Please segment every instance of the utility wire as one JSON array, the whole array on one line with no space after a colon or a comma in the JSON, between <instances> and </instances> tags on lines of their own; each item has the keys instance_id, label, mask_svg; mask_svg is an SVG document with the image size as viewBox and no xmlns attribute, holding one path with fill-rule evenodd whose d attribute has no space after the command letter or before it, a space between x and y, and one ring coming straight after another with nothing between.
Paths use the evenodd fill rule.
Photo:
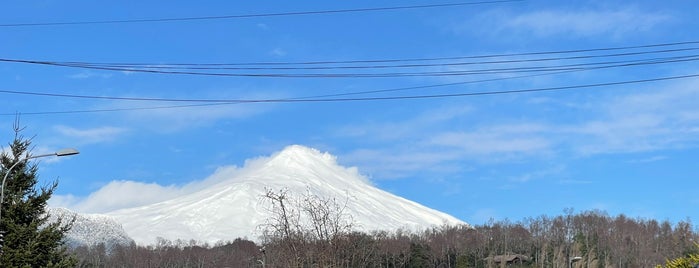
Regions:
<instances>
[{"instance_id":1,"label":"utility wire","mask_svg":"<svg viewBox=\"0 0 699 268\"><path fill-rule=\"evenodd\" d=\"M554 69L550 66L538 67L520 67L519 72L538 70L542 73L513 76L509 76L442 84L417 86L397 88L330 94L282 99L268 100L210 100L215 102L200 103L207 100L187 100L162 98L158 99L113 97L105 96L84 96L78 95L0 90L0 93L58 97L98 99L150 101L200 102L196 104L181 105L111 109L44 112L30 113L35 114L87 113L92 112L110 112L134 110L145 110L179 108L218 105L224 105L255 102L284 102L313 101L353 101L368 100L421 98L450 96L455 94L433 95L412 95L363 98L338 98L347 96L372 94L441 87L523 78L600 69L656 64L697 60L697 55L682 56L613 62L617 64L603 65L598 62L573 65L563 68ZM569 50L565 53L573 51L599 51L636 48L646 48L699 43L699 41L691 41L689 42L682 42L626 47L586 49L582 50ZM697 75L652 79L653 81L693 77ZM536 52L520 53L516 55L531 54L558 53L563 51L554 51L552 52ZM630 53L658 53L676 49L660 50ZM485 69L485 71L506 73L502 70ZM495 55L481 55L469 57L490 57ZM469 94L499 94L496 92L492 93L466 93ZM37 64L46 64L37 60ZM685 50L694 50L694 48L689 48ZM648 80L636 80L643 82ZM459 92L454 95L459 96ZM509 73L518 73L514 71Z\"/></svg>"},{"instance_id":2,"label":"utility wire","mask_svg":"<svg viewBox=\"0 0 699 268\"><path fill-rule=\"evenodd\" d=\"M325 70L348 69L379 69L396 68L451 67L473 65L502 64L513 64L522 63L588 59L614 57L631 56L653 54L692 51L699 50L699 47L645 51L595 55L589 55L524 59L480 61L460 62L432 63L396 64L345 66L330 65L332 66L274 67L235 67L239 64L155 64L146 65L144 64L108 63L72 62L60 62L12 59L0 59L0 62L8 62L53 65L69 67L84 68L112 68L136 71L143 70L240 70L247 71L270 70Z\"/></svg>"},{"instance_id":3,"label":"utility wire","mask_svg":"<svg viewBox=\"0 0 699 268\"><path fill-rule=\"evenodd\" d=\"M54 111L36 112L22 112L21 115L41 115L64 114L72 114L89 113L112 112L139 111L137 110L159 110L163 109L186 108L193 107L216 106L235 104L239 103L205 103L203 104L174 105L168 106L159 106L139 107L119 108L103 109L81 110ZM13 115L10 113L2 113L1 116ZM14 113L15 115L18 113Z\"/></svg>"},{"instance_id":4,"label":"utility wire","mask_svg":"<svg viewBox=\"0 0 699 268\"><path fill-rule=\"evenodd\" d=\"M518 67L498 69L458 70L446 72L430 72L420 71L406 72L358 73L320 72L341 69L354 69L361 70L399 68L454 67L471 65L506 64L516 64L532 62L575 60L598 58L632 56L660 53L673 53L699 50L699 47L673 48L657 49L646 51L636 51L590 55L578 55L554 57L547 57L461 62L419 63L386 65L332 66L320 66L316 64L321 62L299 62L303 65L315 64L311 66L300 66L244 67L240 66L251 63L225 64L216 63L212 64L162 64L151 66L140 63L98 63L67 61L53 61L31 60L0 58L0 62L43 65L50 66L111 71L139 72L143 73L210 76L288 78L365 78L419 76L452 76L459 75L492 74L502 72L519 71L553 71L557 68L566 68L587 65L616 64L620 62L601 62L552 66ZM528 55L542 55L614 50L661 47L691 44L699 44L699 41L681 42L635 46L558 51L517 53L509 54L448 57L453 59L503 57L503 55L515 56ZM256 72L257 70L295 70L314 70L313 73ZM387 60L377 60L383 62L412 61L419 59L391 59ZM426 61L448 59L444 58L424 58L420 60ZM228 70L247 71L242 73L228 72ZM368 62L366 61L346 61L346 63L355 62ZM219 72L212 72L207 70L219 70ZM337 64L342 61L331 61ZM281 64L293 64L289 62Z\"/></svg>"},{"instance_id":5,"label":"utility wire","mask_svg":"<svg viewBox=\"0 0 699 268\"><path fill-rule=\"evenodd\" d=\"M339 64L380 63L411 62L459 60L493 58L533 56L557 54L567 54L621 50L641 49L672 46L691 45L699 44L699 41L686 41L684 42L678 42L654 44L634 46L612 47L569 50L547 51L515 53L492 54L468 56L439 57L427 58L389 59L374 59L335 61L313 61L291 62L259 62L237 63L124 63L111 63L107 62L103 63L70 61L65 62L59 61L26 60L20 59L0 59L0 61L10 62L44 64L81 65L92 65L112 67L138 67L161 66L199 66L210 67L221 66L225 67L236 66L262 66L267 65L271 66L284 65L316 65ZM584 57L624 56L653 53L675 52L691 50L696 50L696 47L686 48L657 50L590 56L574 56L569 58ZM506 61L482 62L475 62L472 64L489 63L510 63ZM551 60L564 59L568 58L551 58ZM528 60L533 61L538 59Z\"/></svg>"},{"instance_id":6,"label":"utility wire","mask_svg":"<svg viewBox=\"0 0 699 268\"><path fill-rule=\"evenodd\" d=\"M220 102L244 102L246 101L234 100L198 99L153 98L133 97L98 96L90 95L62 94L57 93L35 92L4 90L0 90L0 93L52 97L111 100L130 101L146 101L169 102L211 102L215 103ZM598 69L603 69L623 67L680 62L685 61L694 61L699 60L699 56L694 56L689 58L680 57L672 58L672 60L652 60L612 65L596 66L573 68L547 69L548 73L542 75L558 74L575 71L584 71ZM378 90L359 92L326 95L295 98L286 100L311 99L325 97L331 97L353 95L358 95L374 93L398 91L412 89L416 89L445 86L450 86L470 83L489 82L499 80L523 78L532 76L520 76L516 77L488 79L465 82L452 83L426 86L411 87L387 90Z\"/></svg>"},{"instance_id":7,"label":"utility wire","mask_svg":"<svg viewBox=\"0 0 699 268\"><path fill-rule=\"evenodd\" d=\"M699 77L699 74L691 74L687 75L663 77L635 80L578 85L525 89L511 90L489 91L443 94L414 95L402 96L375 97L353 98L306 98L284 99L243 99L217 100L212 103L202 103L198 104L149 107L110 109L86 110L60 111L38 112L22 113L29 115L65 114L106 112L145 110L193 107L250 103L292 103L311 102L315 103L322 102L346 102L369 101L407 100L426 99L464 97L470 97L491 95L515 94L541 92L570 90L584 88L593 88L644 83L694 78ZM16 113L5 113L0 115L16 115ZM203 100L190 100L200 102Z\"/></svg>"},{"instance_id":8,"label":"utility wire","mask_svg":"<svg viewBox=\"0 0 699 268\"><path fill-rule=\"evenodd\" d=\"M396 72L362 73L247 73L207 72L148 69L139 69L116 67L93 65L78 65L53 62L0 59L5 62L23 63L98 70L136 72L160 74L209 76L246 77L289 78L376 78L399 77L434 76L457 76L491 74L502 74L524 72L558 71L597 65L601 66L606 65L616 66L629 65L641 65L651 63L676 62L683 61L696 61L699 54L693 54L689 55L657 58L599 62L570 64L543 66L532 66L501 68L479 69L471 70L437 71Z\"/></svg>"},{"instance_id":9,"label":"utility wire","mask_svg":"<svg viewBox=\"0 0 699 268\"><path fill-rule=\"evenodd\" d=\"M228 100L217 103L186 105L155 107L135 108L88 110L64 111L45 112L23 113L24 114L33 115L59 114L116 111L147 110L154 109L175 108L203 106L249 103L292 103L311 102L315 103L324 102L346 102L369 101L409 100L426 99L464 97L470 97L490 95L516 94L540 92L570 90L584 88L593 88L613 86L654 82L683 79L699 77L699 73L687 75L664 77L636 80L590 84L567 86L552 87L512 90L486 91L462 93L442 94L401 96L379 97L353 98L330 98L308 99L248 99ZM6 113L1 115L16 115L16 113Z\"/></svg>"},{"instance_id":10,"label":"utility wire","mask_svg":"<svg viewBox=\"0 0 699 268\"><path fill-rule=\"evenodd\" d=\"M314 65L337 64L379 63L402 62L437 61L475 59L511 57L534 56L554 54L568 54L594 52L640 49L662 47L672 46L691 45L699 44L699 41L686 41L682 42L665 43L631 46L611 47L567 50L509 53L463 56L423 58L391 59L371 59L355 60L333 61L312 61L290 62L259 62L237 63L176 63L164 64L170 66L228 66L269 65L273 66L278 65ZM99 65L107 65L128 66L132 65L139 66L150 66L165 65L162 63L93 63ZM64 62L67 64L91 64L87 62Z\"/></svg>"},{"instance_id":11,"label":"utility wire","mask_svg":"<svg viewBox=\"0 0 699 268\"><path fill-rule=\"evenodd\" d=\"M19 27L42 26L56 26L79 25L112 24L137 23L162 22L172 22L214 20L237 19L263 17L297 16L302 15L316 15L327 14L350 13L385 11L391 11L413 9L440 8L501 3L520 2L525 0L500 0L498 1L487 1L465 2L421 5L401 6L395 6L368 8L345 9L329 10L305 11L270 13L214 16L189 17L167 18L137 19L111 20L80 21L64 22L50 22L28 23L12 23L0 24L0 27Z\"/></svg>"},{"instance_id":12,"label":"utility wire","mask_svg":"<svg viewBox=\"0 0 699 268\"><path fill-rule=\"evenodd\" d=\"M236 103L290 103L313 102L344 102L367 101L394 100L423 99L446 98L472 96L495 95L522 93L568 90L572 89L602 87L653 82L683 79L699 77L699 74L688 74L690 75L673 76L624 81L565 86L510 90L490 91L484 91L460 93L438 94L411 95L397 96L373 97L341 98L295 98L273 99L175 99L153 98L131 98L111 97L108 99L117 100L161 101L168 102L186 102L209 103L225 103L229 104Z\"/></svg>"}]
</instances>

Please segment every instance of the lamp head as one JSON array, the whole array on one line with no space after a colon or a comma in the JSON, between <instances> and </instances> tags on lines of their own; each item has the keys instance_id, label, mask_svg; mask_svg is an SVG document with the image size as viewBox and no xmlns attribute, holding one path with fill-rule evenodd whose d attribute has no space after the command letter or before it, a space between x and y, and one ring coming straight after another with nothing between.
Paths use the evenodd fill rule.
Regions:
<instances>
[{"instance_id":1,"label":"lamp head","mask_svg":"<svg viewBox=\"0 0 699 268\"><path fill-rule=\"evenodd\" d=\"M60 157L61 156L66 156L80 154L78 153L80 152L73 148L65 148L67 149L62 149L56 152L55 155Z\"/></svg>"}]
</instances>

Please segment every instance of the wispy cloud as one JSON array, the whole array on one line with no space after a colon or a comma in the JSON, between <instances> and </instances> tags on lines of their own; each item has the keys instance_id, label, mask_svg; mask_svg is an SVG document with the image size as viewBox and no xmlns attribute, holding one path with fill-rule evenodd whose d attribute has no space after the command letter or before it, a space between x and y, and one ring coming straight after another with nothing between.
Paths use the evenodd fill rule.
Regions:
<instances>
[{"instance_id":1,"label":"wispy cloud","mask_svg":"<svg viewBox=\"0 0 699 268\"><path fill-rule=\"evenodd\" d=\"M490 221L490 220L499 219L500 217L499 213L494 209L490 208L483 208L476 211L471 215L468 217L469 221L469 222L480 223L486 223Z\"/></svg>"},{"instance_id":2,"label":"wispy cloud","mask_svg":"<svg viewBox=\"0 0 699 268\"><path fill-rule=\"evenodd\" d=\"M568 10L552 8L521 13L515 13L501 9L489 11L454 28L455 32L478 31L488 29L491 34L496 32L499 36L512 35L534 36L539 38L555 36L580 37L601 37L607 39L617 39L631 35L652 31L673 20L671 15L657 10L647 11L640 8L627 6L616 8L608 7L590 8L579 10ZM488 27L472 28L473 24L477 22L482 25L487 23Z\"/></svg>"},{"instance_id":3,"label":"wispy cloud","mask_svg":"<svg viewBox=\"0 0 699 268\"><path fill-rule=\"evenodd\" d=\"M565 179L558 182L560 183L558 184L575 185L587 184L591 184L594 182L590 180L583 180L569 179Z\"/></svg>"},{"instance_id":4,"label":"wispy cloud","mask_svg":"<svg viewBox=\"0 0 699 268\"><path fill-rule=\"evenodd\" d=\"M452 116L445 116L438 119L422 114L400 122L371 122L366 125L356 124L343 127L344 138L358 143L357 149L344 153L341 159L360 167L375 178L396 178L413 175L417 172L457 172L469 166L496 163L541 160L556 158L568 159L603 154L620 154L658 152L664 150L694 148L699 146L699 138L695 130L699 128L699 116L695 115L696 105L699 101L699 80L687 81L681 83L667 84L660 87L638 88L633 92L613 97L605 96L576 107L585 116L564 120L557 116L535 120L504 115L489 117L489 121L469 120L476 113L480 119L487 114L476 107L470 107L467 113L456 113ZM522 181L528 181L536 174L524 174L517 178Z\"/></svg>"},{"instance_id":5,"label":"wispy cloud","mask_svg":"<svg viewBox=\"0 0 699 268\"><path fill-rule=\"evenodd\" d=\"M129 131L125 128L109 126L105 126L93 128L85 128L81 129L63 125L54 126L54 129L58 134L76 141L78 141L82 144L88 144L112 141Z\"/></svg>"},{"instance_id":6,"label":"wispy cloud","mask_svg":"<svg viewBox=\"0 0 699 268\"><path fill-rule=\"evenodd\" d=\"M527 154L547 151L551 146L550 141L541 137L540 133L546 130L546 127L535 124L510 124L506 125L498 125L490 126L475 130L471 130L439 133L428 142L432 145L444 147L457 148L464 151L464 154L480 155L499 154L507 154L518 153Z\"/></svg>"},{"instance_id":7,"label":"wispy cloud","mask_svg":"<svg viewBox=\"0 0 699 268\"><path fill-rule=\"evenodd\" d=\"M553 175L556 176L560 176L566 169L565 165L559 164L559 165L552 167L540 170L522 174L514 177L510 178L510 182L517 183L525 183L530 181L539 179L549 177Z\"/></svg>"},{"instance_id":8,"label":"wispy cloud","mask_svg":"<svg viewBox=\"0 0 699 268\"><path fill-rule=\"evenodd\" d=\"M474 110L471 106L459 105L457 106L448 106L431 109L402 121L392 121L388 122L380 121L373 121L357 124L349 124L337 128L333 131L336 136L353 138L367 136L373 139L384 140L388 140L403 139L407 137L414 137L419 136L426 131L434 130L438 130L443 124L452 122L471 114Z\"/></svg>"},{"instance_id":9,"label":"wispy cloud","mask_svg":"<svg viewBox=\"0 0 699 268\"><path fill-rule=\"evenodd\" d=\"M383 179L401 178L409 175L413 175L419 172L425 172L442 173L447 172L451 173L468 167L455 165L451 162L461 158L458 153L454 152L440 151L413 148L409 146L405 147L397 146L396 147L371 149L357 149L342 155L340 159L343 162L353 164L361 167L361 171L371 177Z\"/></svg>"},{"instance_id":10,"label":"wispy cloud","mask_svg":"<svg viewBox=\"0 0 699 268\"><path fill-rule=\"evenodd\" d=\"M256 24L257 28L261 29L262 30L269 30L270 28L268 24L261 23L257 23L259 24Z\"/></svg>"},{"instance_id":11,"label":"wispy cloud","mask_svg":"<svg viewBox=\"0 0 699 268\"><path fill-rule=\"evenodd\" d=\"M100 73L89 71L82 71L82 72L67 76L69 77L67 78L75 79L79 79L98 78L108 78L112 77L112 73Z\"/></svg>"},{"instance_id":12,"label":"wispy cloud","mask_svg":"<svg viewBox=\"0 0 699 268\"><path fill-rule=\"evenodd\" d=\"M665 156L660 155L656 156L648 157L646 158L636 159L628 161L628 163L637 164L642 164L656 162L665 160L669 157Z\"/></svg>"},{"instance_id":13,"label":"wispy cloud","mask_svg":"<svg viewBox=\"0 0 699 268\"><path fill-rule=\"evenodd\" d=\"M132 104L120 102L115 102L101 108L106 109L124 109L124 120L139 127L159 132L174 132L209 125L224 120L239 120L248 119L276 109L277 105L269 103L264 104L231 102L227 103L207 103L199 105L203 103L181 103L177 104L167 103L160 103ZM225 89L218 90L202 90L194 96L178 96L173 98L187 99L188 98L225 100L229 99L233 100L250 99L281 99L287 97L281 92L262 92L258 90L250 89L253 93L236 95L232 93L227 93ZM180 106L191 104L196 105L191 107ZM153 108L151 109L139 109L141 108Z\"/></svg>"},{"instance_id":14,"label":"wispy cloud","mask_svg":"<svg viewBox=\"0 0 699 268\"><path fill-rule=\"evenodd\" d=\"M637 93L628 94L600 102L596 108L599 114L596 118L569 127L568 131L578 136L575 149L582 154L617 153L643 152L667 149L680 149L699 145L699 137L691 130L699 125L699 117L692 116L696 111L696 104L699 100L699 80L695 79L660 87L649 87L649 89L639 89Z\"/></svg>"},{"instance_id":15,"label":"wispy cloud","mask_svg":"<svg viewBox=\"0 0 699 268\"><path fill-rule=\"evenodd\" d=\"M586 37L599 36L611 36L618 38L630 34L652 30L660 24L669 20L670 16L661 13L651 12L647 12L634 8L623 8L625 9L605 10L569 11L563 10L547 10L527 13L515 16L503 23L503 27L511 30L528 32L540 36L563 35L569 35Z\"/></svg>"},{"instance_id":16,"label":"wispy cloud","mask_svg":"<svg viewBox=\"0 0 699 268\"><path fill-rule=\"evenodd\" d=\"M281 48L273 48L269 53L270 55L279 57L286 56L287 54L287 52Z\"/></svg>"}]
</instances>

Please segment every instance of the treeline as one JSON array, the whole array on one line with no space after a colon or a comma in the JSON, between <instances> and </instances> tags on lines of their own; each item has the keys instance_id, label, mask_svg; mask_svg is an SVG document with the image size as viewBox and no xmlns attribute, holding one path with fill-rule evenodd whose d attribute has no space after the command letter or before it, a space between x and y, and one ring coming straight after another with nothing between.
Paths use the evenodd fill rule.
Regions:
<instances>
[{"instance_id":1,"label":"treeline","mask_svg":"<svg viewBox=\"0 0 699 268\"><path fill-rule=\"evenodd\" d=\"M698 253L699 235L688 220L673 224L667 221L660 222L650 219L635 219L621 215L612 217L601 211L588 211L576 214L567 210L564 215L553 217L541 216L516 222L504 221L494 221L473 227L461 226L445 226L417 232L405 231L363 233L340 228L335 231L322 233L312 228L302 230L271 224L274 228L258 244L244 239L213 245L200 245L194 242L158 240L156 244L148 247L133 245L108 248L101 246L89 248L82 247L71 250L79 258L79 267L450 267L569 267L620 268L653 267L667 260ZM330 224L315 227L334 227Z\"/></svg>"}]
</instances>

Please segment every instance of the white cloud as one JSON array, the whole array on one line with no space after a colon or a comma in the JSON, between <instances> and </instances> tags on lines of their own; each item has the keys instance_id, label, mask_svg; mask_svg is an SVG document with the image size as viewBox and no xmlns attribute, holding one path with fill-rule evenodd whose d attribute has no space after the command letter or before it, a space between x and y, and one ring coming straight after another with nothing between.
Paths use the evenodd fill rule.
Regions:
<instances>
[{"instance_id":1,"label":"white cloud","mask_svg":"<svg viewBox=\"0 0 699 268\"><path fill-rule=\"evenodd\" d=\"M228 103L184 103L174 104L170 103L152 104L130 104L122 102L115 102L110 105L102 107L102 109L124 109L124 121L156 131L163 132L172 132L210 124L227 119L247 119L267 112L271 110L276 109L277 105L270 103L238 103L234 102ZM288 96L278 92L274 93L251 89L253 93L237 95L233 93L221 93L229 91L225 89L220 89L215 92L201 90L194 96L175 96L171 98L189 99L187 98L222 100L249 100L272 99L282 99ZM154 109L138 109L148 107Z\"/></svg>"},{"instance_id":2,"label":"white cloud","mask_svg":"<svg viewBox=\"0 0 699 268\"><path fill-rule=\"evenodd\" d=\"M70 195L54 195L49 202L49 206L64 207L80 212L87 213L103 213L121 209L152 204L181 196L187 194L192 193L230 178L240 170L232 166L225 166L218 169L210 176L202 180L189 183L185 185L169 185L165 186L154 183L149 183L133 181L121 180L112 181L86 197L82 198Z\"/></svg>"},{"instance_id":3,"label":"white cloud","mask_svg":"<svg viewBox=\"0 0 699 268\"><path fill-rule=\"evenodd\" d=\"M386 179L399 178L419 172L434 172L438 173L447 172L452 172L466 168L462 166L455 166L449 162L461 158L457 152L425 150L418 150L409 146L405 147L398 146L398 148L358 149L350 152L341 156L340 160L360 166L362 173L366 173L373 177L381 179Z\"/></svg>"},{"instance_id":4,"label":"white cloud","mask_svg":"<svg viewBox=\"0 0 699 268\"><path fill-rule=\"evenodd\" d=\"M86 200L72 207L77 211L92 213L102 213L125 207L131 207L154 203L166 200L178 196L183 189L175 186L163 186L153 183L147 183L131 181L112 181L98 190L89 195Z\"/></svg>"},{"instance_id":5,"label":"white cloud","mask_svg":"<svg viewBox=\"0 0 699 268\"><path fill-rule=\"evenodd\" d=\"M269 25L263 23L260 23L256 24L257 28L264 30L268 30L270 29Z\"/></svg>"},{"instance_id":6,"label":"white cloud","mask_svg":"<svg viewBox=\"0 0 699 268\"><path fill-rule=\"evenodd\" d=\"M353 138L365 136L380 140L392 140L419 135L430 129L437 129L438 126L466 116L473 112L473 107L462 105L455 106L447 106L431 109L425 112L403 121L379 122L369 122L361 124L347 125L338 128L334 131L336 135L343 137L348 137Z\"/></svg>"},{"instance_id":7,"label":"white cloud","mask_svg":"<svg viewBox=\"0 0 699 268\"><path fill-rule=\"evenodd\" d=\"M284 50L280 48L275 48L269 52L270 55L279 57L287 55L287 52Z\"/></svg>"},{"instance_id":8,"label":"white cloud","mask_svg":"<svg viewBox=\"0 0 699 268\"><path fill-rule=\"evenodd\" d=\"M381 179L399 178L419 172L452 173L466 170L476 163L502 161L506 159L518 159L534 155L548 155L554 143L545 135L550 132L547 126L535 123L517 124L491 124L476 128L466 125L454 124L454 120L460 121L471 112L467 113L455 113L463 116L431 117L428 113L417 116L414 120L402 122L390 122L383 126L375 122L366 127L359 125L351 126L352 129L358 129L349 138L367 140L373 145L375 140L381 141L381 146L371 145L371 149L361 148L344 154L341 159L353 165L359 166L374 177Z\"/></svg>"},{"instance_id":9,"label":"white cloud","mask_svg":"<svg viewBox=\"0 0 699 268\"><path fill-rule=\"evenodd\" d=\"M63 125L54 126L54 130L60 134L74 140L78 141L82 144L87 144L112 141L118 137L126 133L128 130L124 128L110 126L106 126L94 128L82 129L75 128Z\"/></svg>"},{"instance_id":10,"label":"white cloud","mask_svg":"<svg viewBox=\"0 0 699 268\"><path fill-rule=\"evenodd\" d=\"M646 12L633 8L624 8L626 9L607 10L568 11L556 10L546 10L528 13L513 17L505 22L503 27L516 30L521 30L529 32L539 36L564 35L571 35L587 37L596 36L612 36L617 38L629 34L637 34L637 33L651 30L659 24L667 21L670 17L665 14Z\"/></svg>"},{"instance_id":11,"label":"white cloud","mask_svg":"<svg viewBox=\"0 0 699 268\"><path fill-rule=\"evenodd\" d=\"M633 164L643 164L661 161L668 159L668 157L667 156L657 155L658 156L646 157L648 158L634 159L626 162Z\"/></svg>"},{"instance_id":12,"label":"white cloud","mask_svg":"<svg viewBox=\"0 0 699 268\"><path fill-rule=\"evenodd\" d=\"M489 208L483 208L478 210L468 217L470 219L469 222L473 223L477 223L484 224L490 221L491 220L499 219L500 218L499 214L495 209Z\"/></svg>"},{"instance_id":13,"label":"white cloud","mask_svg":"<svg viewBox=\"0 0 699 268\"><path fill-rule=\"evenodd\" d=\"M473 107L441 117L432 116L451 109L441 108L401 121L380 122L372 121L365 125L359 124L343 126L338 134L342 138L354 140L360 144L355 150L344 153L341 159L359 167L376 179L398 178L413 175L417 172L458 172L470 166L495 163L527 161L533 159L548 160L552 157L572 158L606 154L618 154L656 152L699 147L699 138L696 134L699 127L699 118L696 114L696 105L699 101L699 80L686 80L682 82L653 85L643 88L635 87L628 93L615 96L601 94L574 108L579 116L563 119L556 114L571 107L559 106L549 112L550 107L543 108L551 115L544 118L531 119L517 115L494 115L482 109ZM528 181L525 173L519 180Z\"/></svg>"},{"instance_id":14,"label":"white cloud","mask_svg":"<svg viewBox=\"0 0 699 268\"><path fill-rule=\"evenodd\" d=\"M339 158L344 162L361 167L362 171L382 179L398 178L421 171L430 172L452 172L465 169L464 165L455 166L451 161L460 158L460 152L453 150L437 150L425 148L427 139L434 133L439 133L445 124L449 124L471 114L473 110L470 106L456 105L436 108L417 115L407 120L387 122L370 122L363 124L347 125L334 128L333 132L341 138L358 139L373 143L378 141L385 147L372 146L368 149L361 147L350 152L344 154Z\"/></svg>"},{"instance_id":15,"label":"white cloud","mask_svg":"<svg viewBox=\"0 0 699 268\"><path fill-rule=\"evenodd\" d=\"M560 176L567 168L563 165L559 165L544 169L523 174L510 178L510 181L516 183L525 183L530 181L548 177L553 176Z\"/></svg>"},{"instance_id":16,"label":"white cloud","mask_svg":"<svg viewBox=\"0 0 699 268\"><path fill-rule=\"evenodd\" d=\"M576 148L578 152L585 154L612 153L641 152L668 149L680 149L689 146L696 146L699 139L692 130L699 125L699 117L690 116L696 109L696 103L699 103L699 80L694 79L668 85L651 87L647 89L637 89L638 93L627 94L601 102L596 108L600 114L595 118L569 127L566 131L578 136L579 140L574 140L581 145Z\"/></svg>"},{"instance_id":17,"label":"white cloud","mask_svg":"<svg viewBox=\"0 0 699 268\"><path fill-rule=\"evenodd\" d=\"M464 32L481 31L481 33L496 34L500 37L505 36L516 36L539 37L562 36L592 38L619 39L631 35L637 36L639 33L650 32L671 21L673 16L658 10L648 11L635 7L626 6L618 8L607 7L570 10L566 10L551 8L522 13L516 13L499 9L485 12L478 16L454 27L452 30L458 33ZM482 27L472 27L476 23Z\"/></svg>"},{"instance_id":18,"label":"white cloud","mask_svg":"<svg viewBox=\"0 0 699 268\"><path fill-rule=\"evenodd\" d=\"M100 78L108 78L112 77L112 73L99 73L88 71L83 71L79 73L78 73L68 76L68 78L75 79L86 79L95 77Z\"/></svg>"},{"instance_id":19,"label":"white cloud","mask_svg":"<svg viewBox=\"0 0 699 268\"><path fill-rule=\"evenodd\" d=\"M517 124L515 125L496 125L473 131L461 131L440 133L430 140L430 144L439 146L457 148L464 150L465 154L476 155L503 154L519 153L526 154L534 154L543 152L548 150L551 146L550 142L539 134L545 130L544 126L533 124Z\"/></svg>"},{"instance_id":20,"label":"white cloud","mask_svg":"<svg viewBox=\"0 0 699 268\"><path fill-rule=\"evenodd\" d=\"M594 181L586 180L585 180L567 179L566 179L559 181L560 184L573 185L588 184L592 184L593 182Z\"/></svg>"}]
</instances>

